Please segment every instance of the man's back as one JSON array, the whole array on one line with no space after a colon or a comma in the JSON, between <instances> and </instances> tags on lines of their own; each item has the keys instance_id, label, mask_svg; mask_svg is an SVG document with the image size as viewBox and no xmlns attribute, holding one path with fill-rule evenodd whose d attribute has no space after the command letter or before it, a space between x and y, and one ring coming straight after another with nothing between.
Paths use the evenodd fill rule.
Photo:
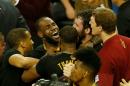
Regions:
<instances>
[{"instance_id":1,"label":"man's back","mask_svg":"<svg viewBox=\"0 0 130 86\"><path fill-rule=\"evenodd\" d=\"M13 66L9 63L9 58L14 54L20 54L20 52L15 49L10 49L5 52L3 61L2 66L3 69L1 75L2 82L1 83L0 82L1 86L25 86L25 85L20 78L23 71L23 69L22 68L18 68Z\"/></svg>"},{"instance_id":2,"label":"man's back","mask_svg":"<svg viewBox=\"0 0 130 86\"><path fill-rule=\"evenodd\" d=\"M53 73L56 73L60 78L63 74L63 69L64 65L70 62L73 62L73 60L71 60L70 55L72 54L64 53L60 53L60 54L53 56L44 56L37 65L36 68L37 71L40 76L47 79L51 79L50 78Z\"/></svg>"}]
</instances>

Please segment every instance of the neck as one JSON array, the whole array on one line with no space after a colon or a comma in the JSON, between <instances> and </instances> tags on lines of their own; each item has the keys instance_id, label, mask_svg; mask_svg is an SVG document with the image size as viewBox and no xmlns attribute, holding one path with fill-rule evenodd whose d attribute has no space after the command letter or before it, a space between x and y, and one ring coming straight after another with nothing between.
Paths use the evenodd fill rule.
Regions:
<instances>
[{"instance_id":1,"label":"neck","mask_svg":"<svg viewBox=\"0 0 130 86\"><path fill-rule=\"evenodd\" d=\"M60 50L58 46L59 45L55 45L45 42L44 42L43 46L46 51L46 54L50 54L50 55L54 54Z\"/></svg>"},{"instance_id":2,"label":"neck","mask_svg":"<svg viewBox=\"0 0 130 86\"><path fill-rule=\"evenodd\" d=\"M24 49L21 47L19 47L15 50L19 51L22 55L26 54L24 52Z\"/></svg>"},{"instance_id":3,"label":"neck","mask_svg":"<svg viewBox=\"0 0 130 86\"><path fill-rule=\"evenodd\" d=\"M86 35L82 42L82 43L86 43L90 41L92 37L92 35Z\"/></svg>"},{"instance_id":4,"label":"neck","mask_svg":"<svg viewBox=\"0 0 130 86\"><path fill-rule=\"evenodd\" d=\"M61 52L65 52L70 54L74 54L72 53L76 51L76 45L74 44L70 44L62 43L61 46Z\"/></svg>"},{"instance_id":5,"label":"neck","mask_svg":"<svg viewBox=\"0 0 130 86\"><path fill-rule=\"evenodd\" d=\"M117 31L113 32L112 34L108 34L104 32L101 33L101 36L100 36L103 42L103 43L109 39L119 33L115 32Z\"/></svg>"},{"instance_id":6,"label":"neck","mask_svg":"<svg viewBox=\"0 0 130 86\"><path fill-rule=\"evenodd\" d=\"M89 77L85 78L77 84L79 84L79 86L94 86L94 81L88 80L87 78Z\"/></svg>"},{"instance_id":7,"label":"neck","mask_svg":"<svg viewBox=\"0 0 130 86\"><path fill-rule=\"evenodd\" d=\"M80 43L80 47L92 46L92 42L90 41L92 37L92 35L86 35L84 39L83 38L81 45Z\"/></svg>"},{"instance_id":8,"label":"neck","mask_svg":"<svg viewBox=\"0 0 130 86\"><path fill-rule=\"evenodd\" d=\"M116 5L120 7L120 6L127 1L124 0L119 0Z\"/></svg>"}]
</instances>

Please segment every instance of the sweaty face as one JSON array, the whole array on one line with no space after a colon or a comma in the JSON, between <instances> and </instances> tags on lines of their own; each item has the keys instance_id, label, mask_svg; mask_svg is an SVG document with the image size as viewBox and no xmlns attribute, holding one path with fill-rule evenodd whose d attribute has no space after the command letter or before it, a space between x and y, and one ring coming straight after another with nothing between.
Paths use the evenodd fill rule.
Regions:
<instances>
[{"instance_id":1,"label":"sweaty face","mask_svg":"<svg viewBox=\"0 0 130 86\"><path fill-rule=\"evenodd\" d=\"M93 17L92 15L90 19L90 23L92 30L92 35L96 35L100 34L101 30L100 31L99 26L97 26L95 19L94 15Z\"/></svg>"},{"instance_id":2,"label":"sweaty face","mask_svg":"<svg viewBox=\"0 0 130 86\"><path fill-rule=\"evenodd\" d=\"M86 72L83 68L82 62L78 60L79 61L76 61L74 68L72 70L70 78L72 81L77 82L83 79L84 77L84 75Z\"/></svg>"},{"instance_id":3,"label":"sweaty face","mask_svg":"<svg viewBox=\"0 0 130 86\"><path fill-rule=\"evenodd\" d=\"M77 32L78 30L78 32L80 36L83 30L83 21L81 17L76 17L78 18L75 18L74 22L73 27L76 28Z\"/></svg>"},{"instance_id":4,"label":"sweaty face","mask_svg":"<svg viewBox=\"0 0 130 86\"><path fill-rule=\"evenodd\" d=\"M25 32L27 36L27 38L23 40L23 47L24 47L26 52L33 50L33 45L34 43L31 38L31 34L27 31Z\"/></svg>"},{"instance_id":5,"label":"sweaty face","mask_svg":"<svg viewBox=\"0 0 130 86\"><path fill-rule=\"evenodd\" d=\"M43 38L45 38L51 41L59 42L59 29L55 22L51 19L47 17L46 19L45 17L45 19L41 21L41 31Z\"/></svg>"}]
</instances>

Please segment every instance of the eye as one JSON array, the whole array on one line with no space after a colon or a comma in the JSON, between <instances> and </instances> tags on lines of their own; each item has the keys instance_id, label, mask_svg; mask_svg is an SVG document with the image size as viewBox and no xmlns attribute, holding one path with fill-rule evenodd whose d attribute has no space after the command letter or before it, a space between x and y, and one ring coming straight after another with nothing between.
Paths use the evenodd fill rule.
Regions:
<instances>
[{"instance_id":1,"label":"eye","mask_svg":"<svg viewBox=\"0 0 130 86\"><path fill-rule=\"evenodd\" d=\"M55 26L57 24L53 22L52 25L53 26Z\"/></svg>"},{"instance_id":2,"label":"eye","mask_svg":"<svg viewBox=\"0 0 130 86\"><path fill-rule=\"evenodd\" d=\"M46 25L46 28L49 29L50 27L50 25Z\"/></svg>"}]
</instances>

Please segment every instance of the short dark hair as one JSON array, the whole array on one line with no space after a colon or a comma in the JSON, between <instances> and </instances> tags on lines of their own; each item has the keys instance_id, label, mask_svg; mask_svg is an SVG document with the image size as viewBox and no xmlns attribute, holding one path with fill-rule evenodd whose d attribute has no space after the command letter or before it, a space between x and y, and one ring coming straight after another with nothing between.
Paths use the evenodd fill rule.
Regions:
<instances>
[{"instance_id":1,"label":"short dark hair","mask_svg":"<svg viewBox=\"0 0 130 86\"><path fill-rule=\"evenodd\" d=\"M89 25L90 18L92 15L92 11L94 10L90 9L86 9L88 10L83 10L76 14L78 15L75 16L80 17L81 17L83 21L83 28L85 29L89 27L90 29L90 23Z\"/></svg>"},{"instance_id":2,"label":"short dark hair","mask_svg":"<svg viewBox=\"0 0 130 86\"><path fill-rule=\"evenodd\" d=\"M72 26L66 25L68 26L63 26L65 27L61 28L60 33L61 41L68 43L75 43L78 39L78 33L76 29Z\"/></svg>"},{"instance_id":3,"label":"short dark hair","mask_svg":"<svg viewBox=\"0 0 130 86\"><path fill-rule=\"evenodd\" d=\"M73 55L77 60L79 60L85 65L91 69L92 69L93 73L92 76L93 74L93 80L97 74L99 70L101 65L99 56L97 54L95 49L91 47L83 47L85 48L81 48L76 51Z\"/></svg>"},{"instance_id":4,"label":"short dark hair","mask_svg":"<svg viewBox=\"0 0 130 86\"><path fill-rule=\"evenodd\" d=\"M7 39L7 44L9 48L17 48L21 40L23 40L27 38L26 30L27 31L29 31L24 28L14 28L16 29L12 29L8 34L7 37L6 41Z\"/></svg>"},{"instance_id":5,"label":"short dark hair","mask_svg":"<svg viewBox=\"0 0 130 86\"><path fill-rule=\"evenodd\" d=\"M95 18L95 20L97 24L97 26L100 26L101 25L103 30L107 33L110 34L114 32L115 32L116 28L116 19L117 19L116 15L112 10L108 8L99 7L97 8L93 11L93 15Z\"/></svg>"},{"instance_id":6,"label":"short dark hair","mask_svg":"<svg viewBox=\"0 0 130 86\"><path fill-rule=\"evenodd\" d=\"M42 17L40 18L36 21L35 26L37 30L37 32L41 30L40 22L44 20L46 17Z\"/></svg>"}]
</instances>

